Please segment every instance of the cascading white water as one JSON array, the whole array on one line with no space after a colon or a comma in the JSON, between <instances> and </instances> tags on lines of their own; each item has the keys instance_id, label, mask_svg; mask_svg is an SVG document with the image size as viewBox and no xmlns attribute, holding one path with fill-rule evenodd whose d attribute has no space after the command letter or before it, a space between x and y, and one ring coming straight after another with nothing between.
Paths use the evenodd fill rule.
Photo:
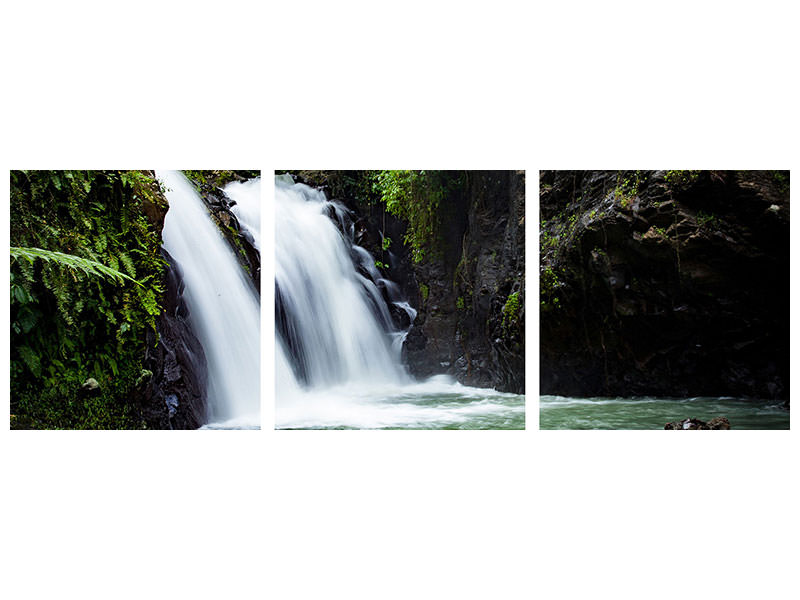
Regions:
<instances>
[{"instance_id":1,"label":"cascading white water","mask_svg":"<svg viewBox=\"0 0 800 600\"><path fill-rule=\"evenodd\" d=\"M194 330L204 349L208 365L208 403L212 427L258 427L260 420L260 300L255 288L236 259L233 251L213 222L202 200L188 180L178 171L158 171L157 175L167 189L166 194L170 206L166 216L162 235L164 246L182 268L185 285L185 296ZM257 222L247 226L258 228Z\"/></svg>"},{"instance_id":2,"label":"cascading white water","mask_svg":"<svg viewBox=\"0 0 800 600\"><path fill-rule=\"evenodd\" d=\"M353 226L344 207L327 200L323 192L293 181L290 175L276 177L276 282L276 428L441 428L524 428L524 397L462 386L446 376L436 376L424 382L415 382L402 367L401 350L408 331L397 331L387 305L406 314L411 324L417 315L395 283L381 277L372 255L352 242Z\"/></svg>"},{"instance_id":3,"label":"cascading white water","mask_svg":"<svg viewBox=\"0 0 800 600\"><path fill-rule=\"evenodd\" d=\"M224 187L224 192L237 204L231 208L243 229L253 236L253 246L261 252L260 232L261 210L261 178L255 178L242 182L232 182Z\"/></svg>"},{"instance_id":4,"label":"cascading white water","mask_svg":"<svg viewBox=\"0 0 800 600\"><path fill-rule=\"evenodd\" d=\"M278 367L290 369L278 377L291 380L299 377L310 387L328 386L348 382L400 382L407 379L400 362L400 354L384 327L392 322L387 307L374 281L355 271L351 252L370 276L380 276L369 253L347 241L328 215L343 218L344 208L327 200L322 192L301 184L291 184L280 178L276 181L276 227L279 234L276 238L276 291L280 308L287 315L290 329L278 348L279 358ZM287 356L279 357L291 349L297 371L292 370Z\"/></svg>"}]
</instances>

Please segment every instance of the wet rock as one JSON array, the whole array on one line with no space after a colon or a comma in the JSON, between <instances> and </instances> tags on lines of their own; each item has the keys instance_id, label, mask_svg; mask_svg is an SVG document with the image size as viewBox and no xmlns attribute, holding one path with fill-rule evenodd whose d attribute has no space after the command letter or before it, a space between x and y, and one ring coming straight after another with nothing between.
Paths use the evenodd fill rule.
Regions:
<instances>
[{"instance_id":1,"label":"wet rock","mask_svg":"<svg viewBox=\"0 0 800 600\"><path fill-rule=\"evenodd\" d=\"M716 417L707 422L693 418L689 418L679 421L667 423L664 428L666 430L727 430L731 429L730 423L726 417Z\"/></svg>"},{"instance_id":2,"label":"wet rock","mask_svg":"<svg viewBox=\"0 0 800 600\"><path fill-rule=\"evenodd\" d=\"M409 344L406 354L410 371L420 377L428 376L436 365L462 383L524 394L524 325L525 217L524 171L470 171L467 188L448 199L450 213L444 224L442 256L411 264L413 278L405 284L410 297L420 298L423 285L429 296L415 305L420 312L412 332L419 328L424 344ZM517 294L520 309L513 317L504 319L504 308L511 294Z\"/></svg>"},{"instance_id":3,"label":"wet rock","mask_svg":"<svg viewBox=\"0 0 800 600\"><path fill-rule=\"evenodd\" d=\"M164 310L156 322L157 334L148 330L147 351L144 361L145 373L149 372L149 376L140 378L133 397L148 427L159 429L196 429L207 422L207 369L204 351L192 328L191 316L183 298L184 287L180 270L170 255L162 248L162 256L168 263L165 281Z\"/></svg>"},{"instance_id":4,"label":"wet rock","mask_svg":"<svg viewBox=\"0 0 800 600\"><path fill-rule=\"evenodd\" d=\"M729 420L725 417L715 417L707 423L709 429L714 430L730 430L731 426Z\"/></svg>"}]
</instances>

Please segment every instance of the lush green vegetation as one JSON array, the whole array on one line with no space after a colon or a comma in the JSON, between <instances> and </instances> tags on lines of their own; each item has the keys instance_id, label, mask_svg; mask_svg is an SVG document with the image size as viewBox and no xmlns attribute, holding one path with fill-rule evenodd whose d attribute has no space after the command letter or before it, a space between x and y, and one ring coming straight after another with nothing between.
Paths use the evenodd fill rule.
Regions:
<instances>
[{"instance_id":1,"label":"lush green vegetation","mask_svg":"<svg viewBox=\"0 0 800 600\"><path fill-rule=\"evenodd\" d=\"M388 212L406 221L409 225L403 242L411 246L413 261L420 262L427 253L435 254L440 251L441 239L442 210L452 194L461 186L465 185L465 179L459 171L433 171L389 170L374 172L373 189L385 205Z\"/></svg>"},{"instance_id":2,"label":"lush green vegetation","mask_svg":"<svg viewBox=\"0 0 800 600\"><path fill-rule=\"evenodd\" d=\"M155 329L155 319L160 313L164 264L159 252L161 237L146 215L162 214L166 207L158 183L144 171L12 171L11 176L11 398L12 428L135 428L143 425L131 401L137 381L141 383L146 331ZM79 390L88 377L97 380L100 389L88 394Z\"/></svg>"},{"instance_id":3,"label":"lush green vegetation","mask_svg":"<svg viewBox=\"0 0 800 600\"><path fill-rule=\"evenodd\" d=\"M665 172L664 180L667 185L673 188L685 188L696 182L700 176L701 172L700 170L669 170Z\"/></svg>"},{"instance_id":4,"label":"lush green vegetation","mask_svg":"<svg viewBox=\"0 0 800 600\"><path fill-rule=\"evenodd\" d=\"M324 186L331 199L348 198L366 207L382 205L386 212L403 220L408 225L403 242L412 249L412 259L419 263L424 257L438 255L441 250L442 239L441 232L443 217L449 212L451 195L464 188L467 182L464 171L388 170L365 170L361 171L275 171L279 173L290 173L315 186ZM382 243L383 250L387 250L392 241L384 239Z\"/></svg>"},{"instance_id":5,"label":"lush green vegetation","mask_svg":"<svg viewBox=\"0 0 800 600\"><path fill-rule=\"evenodd\" d=\"M209 185L221 187L241 177L248 178L258 177L261 171L244 171L222 170L184 170L183 172L196 186L201 185Z\"/></svg>"}]
</instances>

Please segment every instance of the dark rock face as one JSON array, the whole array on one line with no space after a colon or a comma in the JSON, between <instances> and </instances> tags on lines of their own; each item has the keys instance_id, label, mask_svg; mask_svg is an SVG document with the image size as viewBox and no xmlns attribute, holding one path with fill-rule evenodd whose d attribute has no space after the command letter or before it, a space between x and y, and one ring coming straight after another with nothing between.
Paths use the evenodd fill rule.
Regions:
<instances>
[{"instance_id":1,"label":"dark rock face","mask_svg":"<svg viewBox=\"0 0 800 600\"><path fill-rule=\"evenodd\" d=\"M155 333L148 331L144 367L148 373L137 387L136 395L142 416L149 429L196 429L207 422L207 400L206 396L207 370L205 355L201 344L192 331L190 315L182 296L184 286L180 269L167 252L162 249L162 255L168 263L165 285L164 311L157 320L158 339Z\"/></svg>"},{"instance_id":2,"label":"dark rock face","mask_svg":"<svg viewBox=\"0 0 800 600\"><path fill-rule=\"evenodd\" d=\"M580 396L606 395L723 396L789 399L789 172L761 171L543 171L540 177L541 231L541 393Z\"/></svg>"},{"instance_id":3,"label":"dark rock face","mask_svg":"<svg viewBox=\"0 0 800 600\"><path fill-rule=\"evenodd\" d=\"M525 177L523 171L470 171L463 196L449 199L450 213L443 215L444 250L441 257L413 265L412 303L419 308L419 314L406 342L405 353L411 373L423 377L445 372L452 375L465 384L524 394L524 298L525 258L524 236L525 214ZM518 310L511 310L509 300L513 295L518 303Z\"/></svg>"}]
</instances>

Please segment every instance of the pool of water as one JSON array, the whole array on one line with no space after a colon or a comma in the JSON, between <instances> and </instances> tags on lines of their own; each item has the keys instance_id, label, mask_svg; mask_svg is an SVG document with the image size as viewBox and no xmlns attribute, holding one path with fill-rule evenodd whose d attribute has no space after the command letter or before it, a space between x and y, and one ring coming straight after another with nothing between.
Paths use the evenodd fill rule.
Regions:
<instances>
[{"instance_id":1,"label":"pool of water","mask_svg":"<svg viewBox=\"0 0 800 600\"><path fill-rule=\"evenodd\" d=\"M729 418L732 430L753 429L789 429L789 410L781 402L731 398L727 397L665 398L640 397L636 398L573 398L557 396L540 396L540 429L663 429L666 423L691 418L707 421L714 417L723 416Z\"/></svg>"},{"instance_id":2,"label":"pool of water","mask_svg":"<svg viewBox=\"0 0 800 600\"><path fill-rule=\"evenodd\" d=\"M442 379L401 385L348 385L317 390L302 391L289 397L278 397L276 408L276 428L281 429L525 429L525 398L521 395L503 393L490 389L468 387Z\"/></svg>"}]
</instances>

